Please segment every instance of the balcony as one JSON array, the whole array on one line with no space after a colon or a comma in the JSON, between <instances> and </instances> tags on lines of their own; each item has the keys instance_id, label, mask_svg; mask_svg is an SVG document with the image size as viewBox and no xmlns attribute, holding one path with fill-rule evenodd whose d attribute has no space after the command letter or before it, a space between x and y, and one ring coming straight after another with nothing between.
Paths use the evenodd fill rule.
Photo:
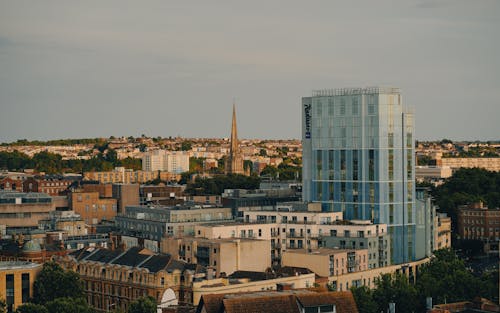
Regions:
<instances>
[{"instance_id":1,"label":"balcony","mask_svg":"<svg viewBox=\"0 0 500 313\"><path fill-rule=\"evenodd\" d=\"M288 232L287 235L288 238L304 238L304 234L293 232Z\"/></svg>"}]
</instances>

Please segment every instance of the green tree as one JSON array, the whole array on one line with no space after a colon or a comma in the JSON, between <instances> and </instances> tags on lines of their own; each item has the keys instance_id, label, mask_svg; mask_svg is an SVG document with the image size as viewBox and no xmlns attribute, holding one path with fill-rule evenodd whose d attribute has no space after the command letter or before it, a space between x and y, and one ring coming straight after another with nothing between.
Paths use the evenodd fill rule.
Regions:
<instances>
[{"instance_id":1,"label":"green tree","mask_svg":"<svg viewBox=\"0 0 500 313\"><path fill-rule=\"evenodd\" d=\"M33 299L35 304L45 304L50 301L60 298L69 297L74 299L83 298L84 296L83 286L78 274L72 271L64 271L56 262L48 262L43 265L43 268L34 283L33 289L34 297Z\"/></svg>"},{"instance_id":2,"label":"green tree","mask_svg":"<svg viewBox=\"0 0 500 313\"><path fill-rule=\"evenodd\" d=\"M49 313L49 312L45 306L38 304L30 303L26 303L24 304L23 304L17 308L16 313Z\"/></svg>"},{"instance_id":3,"label":"green tree","mask_svg":"<svg viewBox=\"0 0 500 313\"><path fill-rule=\"evenodd\" d=\"M373 292L373 299L378 305L377 312L383 311L384 313L388 308L390 302L396 303L396 312L401 313L410 313L415 312L418 305L417 294L416 288L408 282L408 278L404 275L400 273L396 273L394 274L382 274L375 282L376 288Z\"/></svg>"},{"instance_id":4,"label":"green tree","mask_svg":"<svg viewBox=\"0 0 500 313\"><path fill-rule=\"evenodd\" d=\"M267 165L261 172L260 176L269 176L274 179L277 178L279 170L278 172L278 170L275 166Z\"/></svg>"},{"instance_id":5,"label":"green tree","mask_svg":"<svg viewBox=\"0 0 500 313\"><path fill-rule=\"evenodd\" d=\"M192 143L189 141L183 141L181 144L180 150L181 149L183 151L188 151L192 149Z\"/></svg>"},{"instance_id":6,"label":"green tree","mask_svg":"<svg viewBox=\"0 0 500 313\"><path fill-rule=\"evenodd\" d=\"M47 309L50 313L94 313L94 311L86 302L83 298L70 298L67 297L63 298L58 298L54 300L49 302L45 305Z\"/></svg>"},{"instance_id":7,"label":"green tree","mask_svg":"<svg viewBox=\"0 0 500 313\"><path fill-rule=\"evenodd\" d=\"M6 313L6 303L4 299L0 299L0 313Z\"/></svg>"},{"instance_id":8,"label":"green tree","mask_svg":"<svg viewBox=\"0 0 500 313\"><path fill-rule=\"evenodd\" d=\"M441 303L462 301L471 300L477 296L482 296L482 291L487 285L478 278L473 276L471 272L466 268L463 261L458 258L452 250L448 249L442 249L434 252L435 257L428 263L422 266L419 272L419 277L417 280L416 285L419 291L421 301L424 301L426 297L432 297L435 303ZM498 288L496 292L494 295L498 295Z\"/></svg>"},{"instance_id":9,"label":"green tree","mask_svg":"<svg viewBox=\"0 0 500 313\"><path fill-rule=\"evenodd\" d=\"M377 313L378 306L376 302L374 301L373 296L373 291L366 286L354 287L350 289L354 297L357 306L360 313Z\"/></svg>"},{"instance_id":10,"label":"green tree","mask_svg":"<svg viewBox=\"0 0 500 313\"><path fill-rule=\"evenodd\" d=\"M206 159L204 158L189 157L189 171L191 172L195 172L199 173L203 172L203 161Z\"/></svg>"},{"instance_id":11,"label":"green tree","mask_svg":"<svg viewBox=\"0 0 500 313\"><path fill-rule=\"evenodd\" d=\"M129 307L128 312L129 313L156 313L157 309L157 305L156 301L153 297L149 296L145 297L142 297L132 302Z\"/></svg>"}]
</instances>

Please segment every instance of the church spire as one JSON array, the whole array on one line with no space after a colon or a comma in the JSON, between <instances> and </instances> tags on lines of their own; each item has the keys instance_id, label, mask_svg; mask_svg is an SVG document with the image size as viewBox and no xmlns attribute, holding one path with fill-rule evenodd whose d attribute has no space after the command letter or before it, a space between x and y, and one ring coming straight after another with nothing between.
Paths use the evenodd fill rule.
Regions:
<instances>
[{"instance_id":1,"label":"church spire","mask_svg":"<svg viewBox=\"0 0 500 313\"><path fill-rule=\"evenodd\" d=\"M241 154L237 133L236 110L234 100L233 103L233 108L232 119L231 134L230 141L229 154L226 159L225 168L225 174L244 174L243 163L243 158Z\"/></svg>"},{"instance_id":2,"label":"church spire","mask_svg":"<svg viewBox=\"0 0 500 313\"><path fill-rule=\"evenodd\" d=\"M233 101L232 125L231 132L230 146L231 154L233 154L239 151L239 146L237 133L237 129L236 114L235 104Z\"/></svg>"}]
</instances>

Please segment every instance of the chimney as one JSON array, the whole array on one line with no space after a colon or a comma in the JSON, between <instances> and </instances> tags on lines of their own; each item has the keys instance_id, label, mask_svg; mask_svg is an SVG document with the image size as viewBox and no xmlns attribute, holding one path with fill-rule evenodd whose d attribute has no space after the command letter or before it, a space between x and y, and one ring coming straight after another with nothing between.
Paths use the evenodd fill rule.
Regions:
<instances>
[{"instance_id":1,"label":"chimney","mask_svg":"<svg viewBox=\"0 0 500 313\"><path fill-rule=\"evenodd\" d=\"M427 297L426 300L426 307L427 311L431 311L432 309L432 297Z\"/></svg>"}]
</instances>

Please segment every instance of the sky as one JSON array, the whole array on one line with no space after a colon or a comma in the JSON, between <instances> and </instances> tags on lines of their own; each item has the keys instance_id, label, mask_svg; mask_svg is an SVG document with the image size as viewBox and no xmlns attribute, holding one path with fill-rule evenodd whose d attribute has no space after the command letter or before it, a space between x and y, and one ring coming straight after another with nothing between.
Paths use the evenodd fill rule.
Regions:
<instances>
[{"instance_id":1,"label":"sky","mask_svg":"<svg viewBox=\"0 0 500 313\"><path fill-rule=\"evenodd\" d=\"M378 86L395 86L401 88L405 105L413 107L415 112L415 137L419 140L447 139L458 140L500 140L500 0L423 0L233 1L8 1L0 0L0 143L21 139L37 140L120 136L136 136L229 137L233 100L236 104L239 137L284 139L301 138L301 97L309 96L315 89Z\"/></svg>"}]
</instances>

